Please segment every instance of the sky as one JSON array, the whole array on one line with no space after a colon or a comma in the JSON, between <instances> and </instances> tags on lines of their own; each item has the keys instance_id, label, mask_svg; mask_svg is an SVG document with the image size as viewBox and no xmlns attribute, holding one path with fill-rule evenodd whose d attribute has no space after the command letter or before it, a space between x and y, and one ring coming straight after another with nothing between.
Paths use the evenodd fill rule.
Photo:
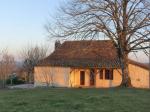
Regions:
<instances>
[{"instance_id":1,"label":"sky","mask_svg":"<svg viewBox=\"0 0 150 112\"><path fill-rule=\"evenodd\" d=\"M53 49L54 43L53 41L49 41L48 39L46 30L44 28L44 24L45 26L47 22L51 22L51 16L55 16L57 12L59 7L64 1L65 0L0 0L0 49L2 49L6 48L17 58L19 58L19 54L23 48L30 44L48 44L50 45L50 49ZM138 61L144 62L148 62L148 58L146 57L140 52L138 55L139 58L136 58L134 55L130 55L130 57Z\"/></svg>"},{"instance_id":2,"label":"sky","mask_svg":"<svg viewBox=\"0 0 150 112\"><path fill-rule=\"evenodd\" d=\"M12 54L17 56L23 47L27 46L29 44L46 44L50 43L51 45L50 41L48 41L47 33L44 27L49 20L50 22L50 16L54 16L58 10L58 8L63 1L64 0L0 0L0 49L2 49L7 48Z\"/></svg>"}]
</instances>

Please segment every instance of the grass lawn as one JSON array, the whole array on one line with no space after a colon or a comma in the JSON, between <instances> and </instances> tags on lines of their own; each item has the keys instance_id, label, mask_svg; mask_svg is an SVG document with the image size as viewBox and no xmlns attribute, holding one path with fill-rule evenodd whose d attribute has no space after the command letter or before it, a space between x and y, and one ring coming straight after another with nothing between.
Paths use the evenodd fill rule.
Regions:
<instances>
[{"instance_id":1,"label":"grass lawn","mask_svg":"<svg viewBox=\"0 0 150 112\"><path fill-rule=\"evenodd\" d=\"M37 88L39 89L25 90L0 90L0 112L150 112L150 90L130 89L122 89L118 88L112 89L65 89L61 88L47 89L41 89Z\"/></svg>"}]
</instances>

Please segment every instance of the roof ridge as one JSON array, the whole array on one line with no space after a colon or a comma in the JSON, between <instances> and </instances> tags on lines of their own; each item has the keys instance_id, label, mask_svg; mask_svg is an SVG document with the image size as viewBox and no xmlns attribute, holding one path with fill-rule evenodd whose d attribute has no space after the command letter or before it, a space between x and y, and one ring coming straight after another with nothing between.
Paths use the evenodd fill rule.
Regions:
<instances>
[{"instance_id":1,"label":"roof ridge","mask_svg":"<svg viewBox=\"0 0 150 112\"><path fill-rule=\"evenodd\" d=\"M100 42L105 41L113 41L111 40L66 40L68 41L64 41L63 43L68 42L81 42L86 41L84 42L89 42L92 41L90 42L94 41L92 42L98 41L96 42L102 41Z\"/></svg>"},{"instance_id":2,"label":"roof ridge","mask_svg":"<svg viewBox=\"0 0 150 112\"><path fill-rule=\"evenodd\" d=\"M128 59L130 64L131 64L144 68L149 70L149 66L143 63L130 59Z\"/></svg>"}]
</instances>

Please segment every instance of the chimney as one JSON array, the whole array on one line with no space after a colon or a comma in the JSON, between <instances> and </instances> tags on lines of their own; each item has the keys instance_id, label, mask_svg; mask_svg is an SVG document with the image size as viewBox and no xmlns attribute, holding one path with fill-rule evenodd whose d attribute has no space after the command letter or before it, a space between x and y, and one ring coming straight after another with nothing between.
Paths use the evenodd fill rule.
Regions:
<instances>
[{"instance_id":1,"label":"chimney","mask_svg":"<svg viewBox=\"0 0 150 112\"><path fill-rule=\"evenodd\" d=\"M58 40L56 40L55 43L55 50L59 48L61 45L60 41Z\"/></svg>"}]
</instances>

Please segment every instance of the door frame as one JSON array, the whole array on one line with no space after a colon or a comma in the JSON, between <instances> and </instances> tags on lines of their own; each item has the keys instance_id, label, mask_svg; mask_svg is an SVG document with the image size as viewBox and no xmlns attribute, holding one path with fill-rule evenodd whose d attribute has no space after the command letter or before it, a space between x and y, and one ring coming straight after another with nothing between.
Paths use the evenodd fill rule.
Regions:
<instances>
[{"instance_id":1,"label":"door frame","mask_svg":"<svg viewBox=\"0 0 150 112\"><path fill-rule=\"evenodd\" d=\"M81 86L85 85L85 71L80 71L80 84Z\"/></svg>"},{"instance_id":2,"label":"door frame","mask_svg":"<svg viewBox=\"0 0 150 112\"><path fill-rule=\"evenodd\" d=\"M89 80L89 85L91 86L95 86L96 84L96 75L94 67L93 69L90 69Z\"/></svg>"}]
</instances>

